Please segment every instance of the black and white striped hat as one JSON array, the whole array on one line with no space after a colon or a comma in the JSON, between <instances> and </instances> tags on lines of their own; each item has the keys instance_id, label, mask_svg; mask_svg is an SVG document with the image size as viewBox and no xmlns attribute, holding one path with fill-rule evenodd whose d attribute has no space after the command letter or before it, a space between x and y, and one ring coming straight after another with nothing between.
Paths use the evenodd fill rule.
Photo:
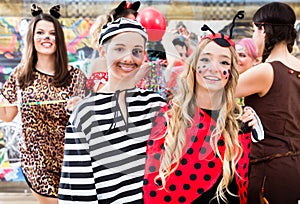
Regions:
<instances>
[{"instance_id":1,"label":"black and white striped hat","mask_svg":"<svg viewBox=\"0 0 300 204\"><path fill-rule=\"evenodd\" d=\"M125 18L122 17L113 22L107 24L102 27L101 32L99 36L99 45L101 45L112 37L120 33L127 32L135 32L139 33L142 37L144 37L147 42L148 37L147 33L144 27L138 21Z\"/></svg>"}]
</instances>

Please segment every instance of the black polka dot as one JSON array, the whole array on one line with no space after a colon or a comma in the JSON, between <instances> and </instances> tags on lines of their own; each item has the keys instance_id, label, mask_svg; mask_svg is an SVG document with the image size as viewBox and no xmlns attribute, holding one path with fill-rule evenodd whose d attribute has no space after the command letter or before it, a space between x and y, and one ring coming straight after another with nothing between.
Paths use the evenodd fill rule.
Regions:
<instances>
[{"instance_id":1,"label":"black polka dot","mask_svg":"<svg viewBox=\"0 0 300 204\"><path fill-rule=\"evenodd\" d=\"M176 170L175 173L176 176L181 176L182 175L182 171L180 170Z\"/></svg>"},{"instance_id":2,"label":"black polka dot","mask_svg":"<svg viewBox=\"0 0 300 204\"><path fill-rule=\"evenodd\" d=\"M155 172L156 171L156 167L152 166L150 166L149 169L150 172Z\"/></svg>"},{"instance_id":3,"label":"black polka dot","mask_svg":"<svg viewBox=\"0 0 300 204\"><path fill-rule=\"evenodd\" d=\"M184 203L186 200L187 199L183 196L180 196L178 200L180 203Z\"/></svg>"},{"instance_id":4,"label":"black polka dot","mask_svg":"<svg viewBox=\"0 0 300 204\"><path fill-rule=\"evenodd\" d=\"M205 136L204 141L206 142L210 142L210 136L206 135L208 136Z\"/></svg>"},{"instance_id":5,"label":"black polka dot","mask_svg":"<svg viewBox=\"0 0 300 204\"><path fill-rule=\"evenodd\" d=\"M197 193L200 194L204 193L204 189L203 188L199 188L198 190L197 188Z\"/></svg>"},{"instance_id":6,"label":"black polka dot","mask_svg":"<svg viewBox=\"0 0 300 204\"><path fill-rule=\"evenodd\" d=\"M186 165L187 163L187 159L183 158L180 163L183 165Z\"/></svg>"},{"instance_id":7,"label":"black polka dot","mask_svg":"<svg viewBox=\"0 0 300 204\"><path fill-rule=\"evenodd\" d=\"M167 202L171 202L172 198L171 200L171 196L168 196L168 195L164 197L164 201Z\"/></svg>"},{"instance_id":8,"label":"black polka dot","mask_svg":"<svg viewBox=\"0 0 300 204\"><path fill-rule=\"evenodd\" d=\"M219 145L217 146L224 146L225 145L224 140L219 140L217 144Z\"/></svg>"},{"instance_id":9,"label":"black polka dot","mask_svg":"<svg viewBox=\"0 0 300 204\"><path fill-rule=\"evenodd\" d=\"M164 144L161 144L160 147L161 150L165 150Z\"/></svg>"},{"instance_id":10,"label":"black polka dot","mask_svg":"<svg viewBox=\"0 0 300 204\"><path fill-rule=\"evenodd\" d=\"M154 156L155 159L158 160L160 159L160 154L159 153L155 153Z\"/></svg>"},{"instance_id":11,"label":"black polka dot","mask_svg":"<svg viewBox=\"0 0 300 204\"><path fill-rule=\"evenodd\" d=\"M147 179L144 179L143 181L143 185L147 185L149 183Z\"/></svg>"},{"instance_id":12,"label":"black polka dot","mask_svg":"<svg viewBox=\"0 0 300 204\"><path fill-rule=\"evenodd\" d=\"M213 155L217 158L219 158L219 155L216 153Z\"/></svg>"},{"instance_id":13,"label":"black polka dot","mask_svg":"<svg viewBox=\"0 0 300 204\"><path fill-rule=\"evenodd\" d=\"M204 176L204 180L207 181L209 181L211 178L211 176L207 174Z\"/></svg>"},{"instance_id":14,"label":"black polka dot","mask_svg":"<svg viewBox=\"0 0 300 204\"><path fill-rule=\"evenodd\" d=\"M201 147L200 152L201 154L205 154L206 152L206 148L205 147Z\"/></svg>"},{"instance_id":15,"label":"black polka dot","mask_svg":"<svg viewBox=\"0 0 300 204\"><path fill-rule=\"evenodd\" d=\"M152 146L154 142L153 140L149 140L148 143L149 146Z\"/></svg>"},{"instance_id":16,"label":"black polka dot","mask_svg":"<svg viewBox=\"0 0 300 204\"><path fill-rule=\"evenodd\" d=\"M167 126L167 122L164 122L164 126Z\"/></svg>"},{"instance_id":17,"label":"black polka dot","mask_svg":"<svg viewBox=\"0 0 300 204\"><path fill-rule=\"evenodd\" d=\"M163 114L165 113L162 112L158 113L158 117L159 115L161 117L165 115Z\"/></svg>"},{"instance_id":18,"label":"black polka dot","mask_svg":"<svg viewBox=\"0 0 300 204\"><path fill-rule=\"evenodd\" d=\"M191 174L190 176L190 180L194 181L195 180L197 179L197 175L195 174Z\"/></svg>"},{"instance_id":19,"label":"black polka dot","mask_svg":"<svg viewBox=\"0 0 300 204\"><path fill-rule=\"evenodd\" d=\"M215 167L215 163L212 161L211 160L208 164L209 169L210 168L214 168Z\"/></svg>"},{"instance_id":20,"label":"black polka dot","mask_svg":"<svg viewBox=\"0 0 300 204\"><path fill-rule=\"evenodd\" d=\"M198 128L202 129L204 127L203 123L199 123L198 126Z\"/></svg>"},{"instance_id":21,"label":"black polka dot","mask_svg":"<svg viewBox=\"0 0 300 204\"><path fill-rule=\"evenodd\" d=\"M201 168L201 164L199 163L195 163L194 166L195 169L200 169Z\"/></svg>"},{"instance_id":22,"label":"black polka dot","mask_svg":"<svg viewBox=\"0 0 300 204\"><path fill-rule=\"evenodd\" d=\"M183 187L184 190L189 190L190 189L190 185L188 184L184 184Z\"/></svg>"},{"instance_id":23,"label":"black polka dot","mask_svg":"<svg viewBox=\"0 0 300 204\"><path fill-rule=\"evenodd\" d=\"M169 188L171 191L175 191L176 190L176 186L172 184L172 186L171 184Z\"/></svg>"},{"instance_id":24,"label":"black polka dot","mask_svg":"<svg viewBox=\"0 0 300 204\"><path fill-rule=\"evenodd\" d=\"M150 195L151 197L155 197L156 196L156 192L154 191L150 191Z\"/></svg>"},{"instance_id":25,"label":"black polka dot","mask_svg":"<svg viewBox=\"0 0 300 204\"><path fill-rule=\"evenodd\" d=\"M198 140L197 136L192 136L191 139L192 142L197 142Z\"/></svg>"},{"instance_id":26,"label":"black polka dot","mask_svg":"<svg viewBox=\"0 0 300 204\"><path fill-rule=\"evenodd\" d=\"M159 179L155 181L156 186L159 186L157 187L162 186L162 181Z\"/></svg>"},{"instance_id":27,"label":"black polka dot","mask_svg":"<svg viewBox=\"0 0 300 204\"><path fill-rule=\"evenodd\" d=\"M194 150L191 148L190 147L187 151L187 153L191 155L192 153L193 155Z\"/></svg>"},{"instance_id":28,"label":"black polka dot","mask_svg":"<svg viewBox=\"0 0 300 204\"><path fill-rule=\"evenodd\" d=\"M247 164L245 163L244 162L243 169L246 169L247 168Z\"/></svg>"}]
</instances>

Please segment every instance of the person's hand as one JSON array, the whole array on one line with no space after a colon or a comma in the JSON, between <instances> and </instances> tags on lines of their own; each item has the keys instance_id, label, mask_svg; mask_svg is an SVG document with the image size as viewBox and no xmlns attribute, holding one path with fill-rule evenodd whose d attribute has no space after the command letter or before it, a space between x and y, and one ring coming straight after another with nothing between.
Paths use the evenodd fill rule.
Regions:
<instances>
[{"instance_id":1,"label":"person's hand","mask_svg":"<svg viewBox=\"0 0 300 204\"><path fill-rule=\"evenodd\" d=\"M135 84L139 83L141 79L142 80L145 76L148 76L151 69L152 64L154 63L150 62L144 62L141 66L139 70L135 76Z\"/></svg>"},{"instance_id":2,"label":"person's hand","mask_svg":"<svg viewBox=\"0 0 300 204\"><path fill-rule=\"evenodd\" d=\"M67 101L66 110L68 114L71 114L72 112L82 99L80 98L82 97L76 96L75 97L69 98Z\"/></svg>"},{"instance_id":3,"label":"person's hand","mask_svg":"<svg viewBox=\"0 0 300 204\"><path fill-rule=\"evenodd\" d=\"M240 120L244 123L248 123L248 126L254 128L257 124L257 120L255 116L255 113L251 107L247 106L243 108L243 113L241 117L240 116Z\"/></svg>"}]
</instances>

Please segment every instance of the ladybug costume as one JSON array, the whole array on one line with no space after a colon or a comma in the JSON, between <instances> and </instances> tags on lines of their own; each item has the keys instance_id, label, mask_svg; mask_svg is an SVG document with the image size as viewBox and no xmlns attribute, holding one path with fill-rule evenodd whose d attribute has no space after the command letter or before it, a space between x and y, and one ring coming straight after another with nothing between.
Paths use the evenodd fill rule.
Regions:
<instances>
[{"instance_id":1,"label":"ladybug costume","mask_svg":"<svg viewBox=\"0 0 300 204\"><path fill-rule=\"evenodd\" d=\"M165 112L171 107L165 105L158 113L154 123L153 128L147 146L147 156L145 168L144 185L143 187L145 204L150 203L203 203L207 204L215 196L216 190L222 176L222 162L214 152L210 144L210 135L216 124L216 120L218 116L218 111L204 110L198 107L193 118L193 124L186 129L186 144L183 150L179 164L176 170L166 178L166 185L164 189L161 189L161 182L155 181L160 165L161 158L164 152L164 143L165 139L163 136L167 128L167 124L165 116ZM229 203L246 203L247 197L248 175L249 157L251 137L251 129L238 135L243 149L243 154L236 167L235 177L229 186L230 191L239 197L235 197L225 193ZM222 135L218 141L218 148L222 158L224 156L225 148L225 143ZM212 203L218 203L215 198Z\"/></svg>"}]
</instances>

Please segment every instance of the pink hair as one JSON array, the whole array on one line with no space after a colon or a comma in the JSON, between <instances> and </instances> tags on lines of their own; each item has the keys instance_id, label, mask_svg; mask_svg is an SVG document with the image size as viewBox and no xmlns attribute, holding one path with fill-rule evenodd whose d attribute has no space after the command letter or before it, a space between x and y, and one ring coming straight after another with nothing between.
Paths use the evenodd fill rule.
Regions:
<instances>
[{"instance_id":1,"label":"pink hair","mask_svg":"<svg viewBox=\"0 0 300 204\"><path fill-rule=\"evenodd\" d=\"M235 44L238 45L239 45L245 48L247 50L245 50L246 52L251 58L256 59L258 56L255 43L253 39L251 38L244 38L240 40Z\"/></svg>"}]
</instances>

